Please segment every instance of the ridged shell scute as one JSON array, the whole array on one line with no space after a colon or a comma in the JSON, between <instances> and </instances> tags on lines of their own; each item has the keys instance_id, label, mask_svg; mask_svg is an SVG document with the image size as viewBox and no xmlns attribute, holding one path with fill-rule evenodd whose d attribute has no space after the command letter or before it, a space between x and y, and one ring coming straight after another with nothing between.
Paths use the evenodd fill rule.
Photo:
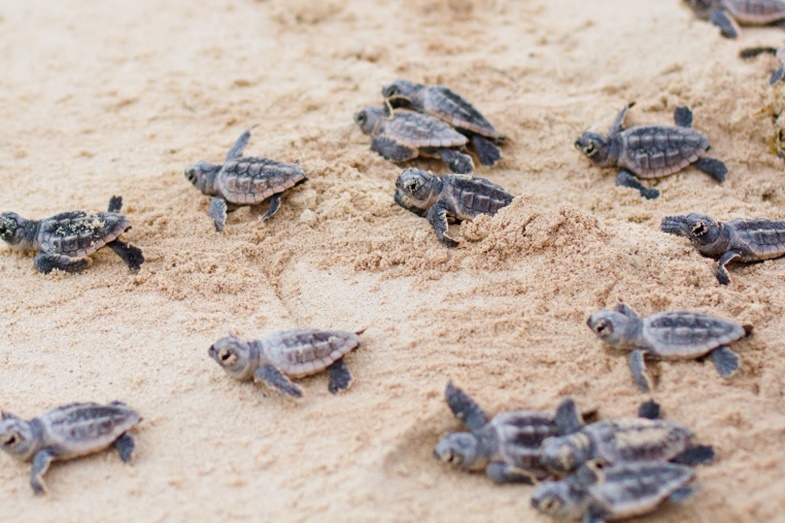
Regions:
<instances>
[{"instance_id":1,"label":"ridged shell scute","mask_svg":"<svg viewBox=\"0 0 785 523\"><path fill-rule=\"evenodd\" d=\"M644 319L643 335L652 346L655 353L664 357L677 358L681 357L688 358L698 357L717 347L737 340L745 336L745 329L739 324L718 318L711 317L698 313L679 311L681 312L666 312L655 314Z\"/></svg>"},{"instance_id":2,"label":"ridged shell scute","mask_svg":"<svg viewBox=\"0 0 785 523\"><path fill-rule=\"evenodd\" d=\"M71 257L81 257L91 254L108 243L114 240L132 225L123 214L108 212L91 213L82 211L72 211L63 213L41 221L37 237L38 246L40 250L59 253Z\"/></svg>"},{"instance_id":3,"label":"ridged shell scute","mask_svg":"<svg viewBox=\"0 0 785 523\"><path fill-rule=\"evenodd\" d=\"M238 159L227 161L218 175L217 184L220 193L228 202L236 204L255 204L260 203L274 194L281 193L303 181L305 177L304 171L298 164L282 162L260 157L243 157Z\"/></svg>"}]
</instances>

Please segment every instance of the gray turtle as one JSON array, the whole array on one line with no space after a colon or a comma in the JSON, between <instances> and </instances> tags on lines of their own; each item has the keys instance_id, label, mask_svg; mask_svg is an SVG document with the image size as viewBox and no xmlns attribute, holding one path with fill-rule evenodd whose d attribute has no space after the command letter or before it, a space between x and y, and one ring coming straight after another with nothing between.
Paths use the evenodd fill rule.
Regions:
<instances>
[{"instance_id":1,"label":"gray turtle","mask_svg":"<svg viewBox=\"0 0 785 523\"><path fill-rule=\"evenodd\" d=\"M335 395L349 388L352 381L352 377L342 357L361 346L358 336L364 331L352 332L333 330L309 329L292 329L283 331L274 332L259 340L247 341L232 335L222 338L209 348L208 354L220 365L229 376L241 381L256 379L277 390L295 398L302 398L302 390L289 379L308 376L328 369L330 374L329 391Z\"/></svg>"},{"instance_id":2,"label":"gray turtle","mask_svg":"<svg viewBox=\"0 0 785 523\"><path fill-rule=\"evenodd\" d=\"M448 220L456 221L471 220L481 214L494 215L502 208L510 204L514 197L501 187L484 178L449 174L436 176L428 172L416 169L405 169L396 181L396 191L394 199L400 206L422 217L426 217L436 233L438 239L447 247L456 247L459 243L447 236Z\"/></svg>"},{"instance_id":3,"label":"gray turtle","mask_svg":"<svg viewBox=\"0 0 785 523\"><path fill-rule=\"evenodd\" d=\"M125 261L131 270L138 271L144 259L141 249L117 239L123 232L131 228L131 222L123 215L118 212L122 206L122 197L113 196L110 200L108 212L94 212L74 211L64 212L43 220L26 220L14 212L0 213L0 238L16 249L41 251L34 257L34 265L39 272L46 274L56 269L74 274L92 265L92 260L89 256L102 247L107 246Z\"/></svg>"},{"instance_id":4,"label":"gray turtle","mask_svg":"<svg viewBox=\"0 0 785 523\"><path fill-rule=\"evenodd\" d=\"M771 74L769 81L770 85L774 85L780 81L785 77L785 46L779 48L769 47L763 47L749 48L745 49L740 52L740 58L747 59L766 53L775 55L780 64Z\"/></svg>"},{"instance_id":5,"label":"gray turtle","mask_svg":"<svg viewBox=\"0 0 785 523\"><path fill-rule=\"evenodd\" d=\"M264 221L274 215L280 206L281 194L291 188L307 181L303 170L298 163L287 163L260 157L246 157L241 155L250 140L251 129L247 129L237 140L227 153L225 163L218 165L202 161L185 170L185 177L205 195L212 196L208 214L213 218L217 232L223 231L228 211L240 206L259 204L269 199L269 208L259 219Z\"/></svg>"},{"instance_id":6,"label":"gray turtle","mask_svg":"<svg viewBox=\"0 0 785 523\"><path fill-rule=\"evenodd\" d=\"M403 162L421 156L441 158L454 173L467 174L473 171L473 162L470 156L460 152L469 140L446 123L432 116L404 109L395 109L391 115L387 107L368 107L354 114L354 120L366 135L372 136L371 149L386 159L395 162Z\"/></svg>"},{"instance_id":7,"label":"gray turtle","mask_svg":"<svg viewBox=\"0 0 785 523\"><path fill-rule=\"evenodd\" d=\"M696 359L708 354L720 375L727 378L735 374L739 367L739 356L729 348L728 344L750 335L753 326L742 326L736 323L698 313L680 311L658 313L642 319L629 305L619 303L614 310L604 310L591 315L586 323L600 339L614 348L622 350L630 350L629 365L636 385L645 392L650 390L650 383L645 374L645 357L669 360Z\"/></svg>"},{"instance_id":8,"label":"gray turtle","mask_svg":"<svg viewBox=\"0 0 785 523\"><path fill-rule=\"evenodd\" d=\"M568 398L561 402L555 414L524 410L502 413L489 420L484 411L462 390L449 382L445 392L446 402L456 417L460 419L471 432L457 432L444 435L435 447L434 457L459 469L469 471L484 471L489 478L497 483L523 482L531 483L550 476L550 472L540 461L540 445L546 438L573 432L581 426L582 420L572 400Z\"/></svg>"},{"instance_id":9,"label":"gray turtle","mask_svg":"<svg viewBox=\"0 0 785 523\"><path fill-rule=\"evenodd\" d=\"M48 491L42 478L53 460L66 460L96 452L113 445L117 450L123 462L130 462L135 446L133 437L127 432L141 421L139 414L124 403L115 401L105 405L96 403L73 403L53 409L40 416L28 421L4 412L0 421L0 448L15 458L26 461L32 460L32 472L30 484L35 494L43 494Z\"/></svg>"},{"instance_id":10,"label":"gray turtle","mask_svg":"<svg viewBox=\"0 0 785 523\"><path fill-rule=\"evenodd\" d=\"M660 194L658 190L644 187L636 178L657 178L667 176L680 171L691 164L721 183L725 180L727 168L721 161L703 156L710 146L707 138L700 132L692 128L693 113L686 107L677 107L674 112L676 127L660 125L635 126L624 130L623 123L627 110L635 105L632 103L620 111L607 137L593 132L585 132L575 143L575 147L599 166L604 167L616 166L621 168L617 176L616 185L638 190L643 197L649 199L657 198Z\"/></svg>"},{"instance_id":11,"label":"gray turtle","mask_svg":"<svg viewBox=\"0 0 785 523\"><path fill-rule=\"evenodd\" d=\"M740 32L739 25L746 25L755 26L785 23L785 2L777 0L684 0L699 17L708 20L713 24L720 28L722 35L728 38L737 38Z\"/></svg>"},{"instance_id":12,"label":"gray turtle","mask_svg":"<svg viewBox=\"0 0 785 523\"><path fill-rule=\"evenodd\" d=\"M701 255L719 260L716 276L720 284L726 285L730 283L730 277L725 266L731 262L750 263L777 258L785 255L785 221L778 221L762 219L738 219L723 223L701 214L693 213L685 216L674 216L663 218L660 229L666 233L687 237L698 250Z\"/></svg>"},{"instance_id":13,"label":"gray turtle","mask_svg":"<svg viewBox=\"0 0 785 523\"><path fill-rule=\"evenodd\" d=\"M714 457L713 447L700 445L690 445L693 433L681 424L665 420L634 417L602 420L582 427L571 435L551 437L543 441L541 449L541 463L558 474L569 474L590 460L606 466L625 462L648 461L670 461L688 465L694 465L711 461Z\"/></svg>"},{"instance_id":14,"label":"gray turtle","mask_svg":"<svg viewBox=\"0 0 785 523\"><path fill-rule=\"evenodd\" d=\"M574 475L562 481L545 481L534 490L531 499L531 506L539 512L560 520L580 520L584 523L601 523L605 521L623 519L652 513L663 501L682 502L694 493L694 489L686 485L694 478L694 471L687 466L666 462L640 462L621 464L601 469L591 465L585 465Z\"/></svg>"},{"instance_id":15,"label":"gray turtle","mask_svg":"<svg viewBox=\"0 0 785 523\"><path fill-rule=\"evenodd\" d=\"M504 139L487 119L469 102L445 86L417 84L406 80L398 80L383 87L382 94L394 107L407 107L428 114L446 122L471 139L481 164L487 166L492 166L501 159L501 152L497 144L502 143Z\"/></svg>"}]
</instances>

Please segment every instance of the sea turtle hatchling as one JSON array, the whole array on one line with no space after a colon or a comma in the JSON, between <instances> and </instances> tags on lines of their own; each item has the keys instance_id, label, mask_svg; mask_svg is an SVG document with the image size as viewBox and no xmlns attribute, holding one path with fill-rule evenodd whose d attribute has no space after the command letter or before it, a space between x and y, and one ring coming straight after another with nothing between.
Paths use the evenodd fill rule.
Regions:
<instances>
[{"instance_id":1,"label":"sea turtle hatchling","mask_svg":"<svg viewBox=\"0 0 785 523\"><path fill-rule=\"evenodd\" d=\"M716 276L720 284L726 285L730 283L730 277L725 266L731 262L752 263L785 256L785 221L778 221L763 219L737 219L726 222L718 222L707 216L695 213L684 216L672 216L663 218L660 229L666 233L687 237L698 250L701 255L719 260Z\"/></svg>"},{"instance_id":2,"label":"sea turtle hatchling","mask_svg":"<svg viewBox=\"0 0 785 523\"><path fill-rule=\"evenodd\" d=\"M39 272L46 274L56 269L72 273L78 272L92 265L92 260L89 256L102 247L107 246L125 261L131 270L138 271L144 259L141 249L117 239L123 232L131 228L131 222L119 212L122 206L122 198L115 196L110 199L108 212L94 212L74 211L64 212L43 220L26 220L14 212L0 213L0 238L16 249L41 251L34 257L34 265Z\"/></svg>"},{"instance_id":3,"label":"sea turtle hatchling","mask_svg":"<svg viewBox=\"0 0 785 523\"><path fill-rule=\"evenodd\" d=\"M406 80L398 80L383 87L382 94L394 107L404 107L428 114L446 122L471 139L481 164L487 166L492 166L501 159L501 153L497 144L505 140L494 127L472 104L445 86L417 84Z\"/></svg>"},{"instance_id":4,"label":"sea turtle hatchling","mask_svg":"<svg viewBox=\"0 0 785 523\"><path fill-rule=\"evenodd\" d=\"M358 348L360 344L359 335L365 331L351 332L335 330L307 329L292 329L272 333L259 340L247 341L233 335L222 338L210 347L208 353L224 370L230 376L241 381L255 379L261 381L270 387L295 398L302 398L302 390L289 379L309 376L328 368L330 374L329 391L335 395L349 388L352 377L343 359L345 355Z\"/></svg>"},{"instance_id":5,"label":"sea turtle hatchling","mask_svg":"<svg viewBox=\"0 0 785 523\"><path fill-rule=\"evenodd\" d=\"M0 421L0 448L15 458L26 461L32 460L32 472L30 484L35 494L43 494L48 491L42 478L52 461L70 459L99 451L110 446L114 446L123 462L130 462L135 447L134 438L127 432L142 420L138 413L122 402L115 401L105 405L96 403L74 403L52 409L44 414L28 421L4 412Z\"/></svg>"},{"instance_id":6,"label":"sea turtle hatchling","mask_svg":"<svg viewBox=\"0 0 785 523\"><path fill-rule=\"evenodd\" d=\"M530 503L533 508L542 513L561 520L580 520L584 523L601 523L608 520L618 520L647 514L653 511L664 501L680 502L690 497L695 489L687 485L694 478L694 471L688 466L666 462L638 462L619 464L611 467L599 469L592 464L585 465L575 474L562 481L546 481L537 486L532 495Z\"/></svg>"},{"instance_id":7,"label":"sea turtle hatchling","mask_svg":"<svg viewBox=\"0 0 785 523\"><path fill-rule=\"evenodd\" d=\"M558 474L568 474L590 461L606 466L624 462L648 461L669 461L689 465L694 465L711 461L715 457L712 446L698 445L691 445L692 432L681 424L661 419L650 419L642 417L623 417L603 420L583 426L577 432L564 436L550 437L543 441L541 449L541 463Z\"/></svg>"},{"instance_id":8,"label":"sea turtle hatchling","mask_svg":"<svg viewBox=\"0 0 785 523\"><path fill-rule=\"evenodd\" d=\"M707 137L692 127L693 113L686 107L677 107L674 112L676 127L660 125L635 126L624 130L623 122L628 109L634 106L634 102L620 111L607 137L593 132L585 132L575 143L575 147L599 166L606 167L617 166L621 168L617 176L616 185L638 190L643 197L649 199L657 198L660 194L658 190L644 187L636 178L657 178L667 176L680 171L691 164L721 183L725 180L727 168L721 161L703 156L710 146Z\"/></svg>"},{"instance_id":9,"label":"sea turtle hatchling","mask_svg":"<svg viewBox=\"0 0 785 523\"><path fill-rule=\"evenodd\" d=\"M495 184L484 178L450 174L438 176L418 169L405 169L397 179L394 200L398 205L422 217L426 217L436 233L438 239L447 247L457 247L458 243L447 235L448 219L456 221L470 220L481 214L494 215L502 208L510 204L514 197L500 186Z\"/></svg>"},{"instance_id":10,"label":"sea turtle hatchling","mask_svg":"<svg viewBox=\"0 0 785 523\"><path fill-rule=\"evenodd\" d=\"M728 38L737 38L740 32L739 25L762 26L760 25L782 24L785 20L785 2L777 0L684 0L699 17L705 19L720 28L721 34Z\"/></svg>"},{"instance_id":11,"label":"sea turtle hatchling","mask_svg":"<svg viewBox=\"0 0 785 523\"><path fill-rule=\"evenodd\" d=\"M744 59L752 58L765 53L775 55L780 64L771 74L769 81L770 85L774 85L780 81L785 77L785 46L779 48L769 47L759 47L743 49L740 53L740 57Z\"/></svg>"},{"instance_id":12,"label":"sea turtle hatchling","mask_svg":"<svg viewBox=\"0 0 785 523\"><path fill-rule=\"evenodd\" d=\"M259 219L264 221L274 215L280 206L281 194L291 188L307 181L303 170L298 163L287 163L260 157L247 157L241 156L251 137L251 129L244 131L227 153L224 164L217 165L202 160L185 170L185 177L205 195L213 196L208 213L213 219L217 232L223 231L227 216L227 212L239 206L259 204L269 199L269 208Z\"/></svg>"},{"instance_id":13,"label":"sea turtle hatchling","mask_svg":"<svg viewBox=\"0 0 785 523\"><path fill-rule=\"evenodd\" d=\"M490 419L480 407L462 390L449 382L445 392L445 399L452 412L471 432L457 432L445 434L434 448L434 457L459 469L469 471L484 471L487 476L496 483L506 483L515 482L532 483L550 476L550 472L540 462L540 445L546 438L573 432L581 426L582 419L571 399L567 398L561 402L555 414L544 412L523 410L501 413Z\"/></svg>"},{"instance_id":14,"label":"sea turtle hatchling","mask_svg":"<svg viewBox=\"0 0 785 523\"><path fill-rule=\"evenodd\" d=\"M395 162L403 162L421 156L441 158L451 171L462 174L467 174L473 171L473 162L471 157L461 152L468 141L467 137L436 117L404 109L393 110L391 115L388 107L368 107L354 114L354 120L365 134L372 136L371 149L386 159Z\"/></svg>"},{"instance_id":15,"label":"sea turtle hatchling","mask_svg":"<svg viewBox=\"0 0 785 523\"><path fill-rule=\"evenodd\" d=\"M752 326L742 326L734 322L697 313L683 311L658 313L642 319L629 305L620 302L613 310L603 310L591 315L586 323L600 339L615 349L630 350L629 366L636 384L643 392L650 391L650 383L645 374L645 356L665 360L696 359L708 354L720 376L728 378L739 369L739 356L727 345L751 334Z\"/></svg>"}]
</instances>

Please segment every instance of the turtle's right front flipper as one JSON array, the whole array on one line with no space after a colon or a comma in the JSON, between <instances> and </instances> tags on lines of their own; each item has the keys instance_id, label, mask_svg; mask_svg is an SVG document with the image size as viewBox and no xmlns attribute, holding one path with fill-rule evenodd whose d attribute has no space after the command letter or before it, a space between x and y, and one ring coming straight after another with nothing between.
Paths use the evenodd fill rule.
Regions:
<instances>
[{"instance_id":1,"label":"turtle's right front flipper","mask_svg":"<svg viewBox=\"0 0 785 523\"><path fill-rule=\"evenodd\" d=\"M474 167L471 157L454 149L446 148L441 148L438 151L440 157L450 169L453 173L462 174L468 174L473 171Z\"/></svg>"},{"instance_id":2,"label":"turtle's right front flipper","mask_svg":"<svg viewBox=\"0 0 785 523\"><path fill-rule=\"evenodd\" d=\"M42 495L47 493L46 483L43 481L43 477L56 455L49 449L42 449L35 454L32 464L32 470L30 482L31 487L36 495Z\"/></svg>"},{"instance_id":3,"label":"turtle's right front flipper","mask_svg":"<svg viewBox=\"0 0 785 523\"><path fill-rule=\"evenodd\" d=\"M478 158L481 164L485 166L494 166L501 158L501 149L489 139L473 132L470 137L472 142L476 150Z\"/></svg>"},{"instance_id":4,"label":"turtle's right front flipper","mask_svg":"<svg viewBox=\"0 0 785 523\"><path fill-rule=\"evenodd\" d=\"M254 375L257 379L263 382L268 386L295 398L302 398L302 390L296 385L285 375L273 365L268 364L266 365L261 365L256 371Z\"/></svg>"},{"instance_id":5,"label":"turtle's right front flipper","mask_svg":"<svg viewBox=\"0 0 785 523\"><path fill-rule=\"evenodd\" d=\"M446 234L448 227L447 215L449 211L448 206L442 202L438 202L429 208L426 216L429 222L435 230L437 237L446 247L453 248L459 246L458 242L448 237Z\"/></svg>"},{"instance_id":6,"label":"turtle's right front flipper","mask_svg":"<svg viewBox=\"0 0 785 523\"><path fill-rule=\"evenodd\" d=\"M616 180L616 185L634 189L640 192L641 196L647 199L656 199L660 194L660 190L645 187L630 171L624 169L618 172Z\"/></svg>"},{"instance_id":7,"label":"turtle's right front flipper","mask_svg":"<svg viewBox=\"0 0 785 523\"><path fill-rule=\"evenodd\" d=\"M709 20L710 22L720 28L721 33L724 37L734 39L738 37L740 31L737 22L732 17L728 11L722 8L714 10L710 15Z\"/></svg>"},{"instance_id":8,"label":"turtle's right front flipper","mask_svg":"<svg viewBox=\"0 0 785 523\"><path fill-rule=\"evenodd\" d=\"M219 196L215 196L211 201L208 214L214 221L215 227L218 232L223 232L227 216L227 203L225 199Z\"/></svg>"}]
</instances>

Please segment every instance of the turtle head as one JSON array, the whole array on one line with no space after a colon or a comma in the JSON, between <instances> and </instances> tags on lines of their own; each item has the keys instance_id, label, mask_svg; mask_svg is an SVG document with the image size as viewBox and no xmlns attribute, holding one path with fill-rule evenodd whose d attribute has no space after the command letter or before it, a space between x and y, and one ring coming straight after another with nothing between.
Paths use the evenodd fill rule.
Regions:
<instances>
[{"instance_id":1,"label":"turtle head","mask_svg":"<svg viewBox=\"0 0 785 523\"><path fill-rule=\"evenodd\" d=\"M252 342L248 342L234 335L230 335L220 339L208 348L208 355L218 363L228 375L239 380L247 380L252 378L255 371L258 366L259 355L258 350Z\"/></svg>"},{"instance_id":2,"label":"turtle head","mask_svg":"<svg viewBox=\"0 0 785 523\"><path fill-rule=\"evenodd\" d=\"M382 96L386 99L403 99L411 101L416 98L419 93L425 86L421 84L416 84L406 80L398 80L387 85L382 88Z\"/></svg>"},{"instance_id":3,"label":"turtle head","mask_svg":"<svg viewBox=\"0 0 785 523\"><path fill-rule=\"evenodd\" d=\"M3 413L0 422L0 448L5 452L19 459L26 460L30 459L34 453L38 451L39 443L39 439L34 429L33 424L8 413Z\"/></svg>"},{"instance_id":4,"label":"turtle head","mask_svg":"<svg viewBox=\"0 0 785 523\"><path fill-rule=\"evenodd\" d=\"M27 230L28 221L17 214L12 212L8 212L0 214L0 238L12 246L17 247L24 242Z\"/></svg>"},{"instance_id":5,"label":"turtle head","mask_svg":"<svg viewBox=\"0 0 785 523\"><path fill-rule=\"evenodd\" d=\"M610 148L609 138L601 134L592 132L584 132L574 144L576 149L589 158L595 163L599 165L607 165Z\"/></svg>"},{"instance_id":6,"label":"turtle head","mask_svg":"<svg viewBox=\"0 0 785 523\"><path fill-rule=\"evenodd\" d=\"M532 508L555 519L570 520L580 520L585 510L585 505L590 498L568 480L566 481L543 481L535 490L530 501Z\"/></svg>"},{"instance_id":7,"label":"turtle head","mask_svg":"<svg viewBox=\"0 0 785 523\"><path fill-rule=\"evenodd\" d=\"M449 433L442 437L434 449L434 457L456 468L463 470L478 470L484 468L487 462L480 449L480 442L477 437L470 433Z\"/></svg>"},{"instance_id":8,"label":"turtle head","mask_svg":"<svg viewBox=\"0 0 785 523\"><path fill-rule=\"evenodd\" d=\"M385 107L367 107L354 114L354 120L364 133L368 135L375 135L379 123L388 115Z\"/></svg>"},{"instance_id":9,"label":"turtle head","mask_svg":"<svg viewBox=\"0 0 785 523\"><path fill-rule=\"evenodd\" d=\"M687 237L693 243L699 245L712 245L719 239L722 228L716 221L709 217L701 214L692 213L685 216L674 216L662 218L661 226L661 230L666 233Z\"/></svg>"},{"instance_id":10,"label":"turtle head","mask_svg":"<svg viewBox=\"0 0 785 523\"><path fill-rule=\"evenodd\" d=\"M584 434L578 433L570 436L552 437L547 438L542 442L540 459L541 463L553 471L562 474L566 474L574 470L591 458L591 441Z\"/></svg>"},{"instance_id":11,"label":"turtle head","mask_svg":"<svg viewBox=\"0 0 785 523\"><path fill-rule=\"evenodd\" d=\"M712 12L717 8L718 0L684 0L687 5L699 16L703 18L708 18Z\"/></svg>"},{"instance_id":12,"label":"turtle head","mask_svg":"<svg viewBox=\"0 0 785 523\"><path fill-rule=\"evenodd\" d=\"M396 189L417 207L422 208L426 208L430 207L431 201L435 199L441 190L441 182L437 176L433 176L428 172L417 169L405 169L396 180Z\"/></svg>"},{"instance_id":13,"label":"turtle head","mask_svg":"<svg viewBox=\"0 0 785 523\"><path fill-rule=\"evenodd\" d=\"M612 310L602 310L590 316L586 323L589 327L602 341L614 347L623 349L627 347L636 340L640 327L641 319L631 318L619 312Z\"/></svg>"},{"instance_id":14,"label":"turtle head","mask_svg":"<svg viewBox=\"0 0 785 523\"><path fill-rule=\"evenodd\" d=\"M195 187L205 194L214 194L213 186L216 176L223 166L217 165L204 161L200 161L185 170L185 176Z\"/></svg>"}]
</instances>

